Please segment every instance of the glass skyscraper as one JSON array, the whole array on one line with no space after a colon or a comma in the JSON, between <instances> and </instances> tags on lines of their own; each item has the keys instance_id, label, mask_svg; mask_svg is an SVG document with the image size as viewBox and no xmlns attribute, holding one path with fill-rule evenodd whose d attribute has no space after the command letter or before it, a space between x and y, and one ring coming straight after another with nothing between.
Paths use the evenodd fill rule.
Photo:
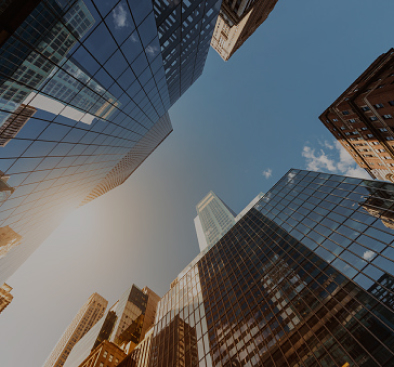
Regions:
<instances>
[{"instance_id":1,"label":"glass skyscraper","mask_svg":"<svg viewBox=\"0 0 394 367\"><path fill-rule=\"evenodd\" d=\"M341 367L362 366L394 366L394 280L393 247L394 184L298 170L291 170L269 191L211 248L203 251L181 272L159 304L149 357L149 367L188 366L262 366L266 367L299 366ZM140 367L141 352L138 348L118 366L124 367Z\"/></svg>"},{"instance_id":2,"label":"glass skyscraper","mask_svg":"<svg viewBox=\"0 0 394 367\"><path fill-rule=\"evenodd\" d=\"M220 6L221 0L188 1L146 0L142 1L122 0L46 0L42 1L29 1L25 7L18 7L16 1L1 2L0 11L0 23L3 31L0 41L0 165L1 175L8 178L0 202L0 227L16 235L18 244L4 244L8 254L0 259L0 285L12 274L71 211L123 183L144 160L173 131L167 111L202 73ZM25 12L30 5L31 13Z\"/></svg>"}]
</instances>

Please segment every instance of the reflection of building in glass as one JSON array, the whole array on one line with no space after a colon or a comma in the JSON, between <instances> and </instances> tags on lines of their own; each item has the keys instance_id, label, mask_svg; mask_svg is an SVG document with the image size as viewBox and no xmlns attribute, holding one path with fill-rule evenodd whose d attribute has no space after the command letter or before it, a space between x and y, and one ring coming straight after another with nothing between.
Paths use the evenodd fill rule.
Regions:
<instances>
[{"instance_id":1,"label":"reflection of building in glass","mask_svg":"<svg viewBox=\"0 0 394 367\"><path fill-rule=\"evenodd\" d=\"M172 129L167 112L179 97L196 81L203 71L216 19L220 9L220 0L169 2L165 0L146 1L112 2L102 0L82 1L67 1L50 0L39 2L30 14L20 14L18 8L7 23L6 41L0 40L0 111L3 123L22 103L37 110L25 125L14 134L5 147L1 147L0 170L10 177L9 184L16 191L2 205L0 213L0 228L9 225L24 237L22 245L0 260L0 283L5 282L66 216L83 203L88 202L124 182L167 136Z\"/></svg>"},{"instance_id":2,"label":"reflection of building in glass","mask_svg":"<svg viewBox=\"0 0 394 367\"><path fill-rule=\"evenodd\" d=\"M79 0L69 11L65 12L56 0L50 1L51 9L40 3L23 23L1 48L0 61L1 70L0 79L0 109L12 112L20 105L33 90L38 90L54 68L66 55L75 44L90 28L95 21L83 1ZM25 46L26 41L30 46Z\"/></svg>"},{"instance_id":3,"label":"reflection of building in glass","mask_svg":"<svg viewBox=\"0 0 394 367\"><path fill-rule=\"evenodd\" d=\"M55 346L50 355L42 367L59 367L63 366L67 358L74 346L103 316L108 303L103 297L96 293L94 293L89 298L85 304L80 309Z\"/></svg>"},{"instance_id":4,"label":"reflection of building in glass","mask_svg":"<svg viewBox=\"0 0 394 367\"><path fill-rule=\"evenodd\" d=\"M157 303L160 298L152 291L146 287L141 290L134 285L128 289L110 309L108 313L78 342L64 365L67 367L78 367L84 361L106 340L126 351L131 352L134 348L144 337L143 332L153 325L154 319L151 313L155 314ZM149 325L145 325L145 314L150 313L147 322L151 320Z\"/></svg>"},{"instance_id":5,"label":"reflection of building in glass","mask_svg":"<svg viewBox=\"0 0 394 367\"><path fill-rule=\"evenodd\" d=\"M12 113L6 113L5 115L6 119L0 127L0 147L4 147L12 138L14 138L26 123L35 113L37 111L36 108L22 104Z\"/></svg>"},{"instance_id":6,"label":"reflection of building in glass","mask_svg":"<svg viewBox=\"0 0 394 367\"><path fill-rule=\"evenodd\" d=\"M381 55L322 113L319 118L334 136L354 159L359 166L363 168L374 178L387 181L394 182L394 93L390 85L394 80L394 75L392 69L394 65L394 49L390 49L387 53Z\"/></svg>"},{"instance_id":7,"label":"reflection of building in glass","mask_svg":"<svg viewBox=\"0 0 394 367\"><path fill-rule=\"evenodd\" d=\"M79 367L114 367L118 366L120 362L126 357L126 353L115 344L105 340L97 346L87 358L83 361Z\"/></svg>"},{"instance_id":8,"label":"reflection of building in glass","mask_svg":"<svg viewBox=\"0 0 394 367\"><path fill-rule=\"evenodd\" d=\"M195 331L196 347L193 352L195 365L212 366L373 366L388 366L393 364L394 358L393 262L394 258L391 246L394 240L393 232L382 224L380 220L368 214L360 204L371 191L371 186L383 190L394 189L394 185L385 183L306 171L291 170L266 194L212 247L203 250L172 283L170 291L160 300L150 349L144 354L150 356L149 366L176 366L176 360L184 361L187 355L184 339L176 337L177 332L170 326L182 321ZM137 352L123 361L122 367L137 366L142 352Z\"/></svg>"},{"instance_id":9,"label":"reflection of building in glass","mask_svg":"<svg viewBox=\"0 0 394 367\"><path fill-rule=\"evenodd\" d=\"M0 288L0 313L10 304L13 298L13 297L10 292L14 289L7 284L5 282Z\"/></svg>"},{"instance_id":10,"label":"reflection of building in glass","mask_svg":"<svg viewBox=\"0 0 394 367\"><path fill-rule=\"evenodd\" d=\"M197 216L195 219L195 224L199 243L200 251L207 247L210 247L223 237L235 223L236 214L216 195L211 190L210 193L201 200L196 207L197 212Z\"/></svg>"},{"instance_id":11,"label":"reflection of building in glass","mask_svg":"<svg viewBox=\"0 0 394 367\"><path fill-rule=\"evenodd\" d=\"M0 258L2 258L6 256L8 252L12 250L15 247L21 244L22 238L22 236L17 233L8 225L7 226L1 227L0 228Z\"/></svg>"},{"instance_id":12,"label":"reflection of building in glass","mask_svg":"<svg viewBox=\"0 0 394 367\"><path fill-rule=\"evenodd\" d=\"M256 30L267 18L275 6L278 0L261 0L241 1L223 0L220 12L212 39L211 46L217 51L224 61L228 61L231 57Z\"/></svg>"}]
</instances>

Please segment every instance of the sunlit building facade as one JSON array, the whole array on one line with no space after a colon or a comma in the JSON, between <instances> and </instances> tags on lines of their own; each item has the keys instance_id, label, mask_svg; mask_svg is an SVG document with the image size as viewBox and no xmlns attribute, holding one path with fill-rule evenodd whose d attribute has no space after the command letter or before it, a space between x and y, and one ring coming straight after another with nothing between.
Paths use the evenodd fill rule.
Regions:
<instances>
[{"instance_id":1,"label":"sunlit building facade","mask_svg":"<svg viewBox=\"0 0 394 367\"><path fill-rule=\"evenodd\" d=\"M343 93L323 112L319 118L336 139L347 151L360 167L364 168L373 178L394 182L394 92L392 86L394 79L394 48L379 56Z\"/></svg>"},{"instance_id":2,"label":"sunlit building facade","mask_svg":"<svg viewBox=\"0 0 394 367\"><path fill-rule=\"evenodd\" d=\"M10 228L21 237L20 245L12 248L0 261L0 282L5 281L28 257L71 211L123 183L173 130L167 111L184 92L196 81L203 71L214 27L220 8L220 0L169 2L165 0L127 1L83 0L71 1L49 0L45 1L30 1L23 7L15 6L16 2L2 1L0 9L2 37L0 41L0 170L9 178L7 184L14 189L6 200L1 200L0 215L0 228Z\"/></svg>"},{"instance_id":3,"label":"sunlit building facade","mask_svg":"<svg viewBox=\"0 0 394 367\"><path fill-rule=\"evenodd\" d=\"M154 325L156 310L160 297L147 287L141 289L134 285L123 293L119 299L100 320L76 345L66 362L64 367L78 367L90 360L92 355L99 353L100 355L105 352L99 346L106 341L113 344L115 349L120 348L127 354L132 351L139 342L144 339L145 332Z\"/></svg>"},{"instance_id":4,"label":"sunlit building facade","mask_svg":"<svg viewBox=\"0 0 394 367\"><path fill-rule=\"evenodd\" d=\"M393 203L394 184L298 170L291 170L270 190L212 247L203 251L181 272L159 304L149 355L149 367L194 366L262 366L266 367L327 366L394 366L394 271L394 231L383 223ZM121 363L120 367L137 367L142 354L137 349ZM375 210L371 216L369 209L373 206Z\"/></svg>"},{"instance_id":5,"label":"sunlit building facade","mask_svg":"<svg viewBox=\"0 0 394 367\"><path fill-rule=\"evenodd\" d=\"M224 61L228 61L233 55L268 17L274 8L278 0L245 0L239 1L227 0L223 0L219 16L215 28L211 42L212 49L215 49Z\"/></svg>"},{"instance_id":6,"label":"sunlit building facade","mask_svg":"<svg viewBox=\"0 0 394 367\"><path fill-rule=\"evenodd\" d=\"M94 293L89 298L85 304L81 308L61 337L48 358L42 367L62 367L75 345L104 315L108 302L103 297L96 293Z\"/></svg>"},{"instance_id":7,"label":"sunlit building facade","mask_svg":"<svg viewBox=\"0 0 394 367\"><path fill-rule=\"evenodd\" d=\"M200 251L204 250L204 249L213 245L222 238L235 223L236 214L214 193L211 191L196 205L197 216L194 220L199 244Z\"/></svg>"}]
</instances>

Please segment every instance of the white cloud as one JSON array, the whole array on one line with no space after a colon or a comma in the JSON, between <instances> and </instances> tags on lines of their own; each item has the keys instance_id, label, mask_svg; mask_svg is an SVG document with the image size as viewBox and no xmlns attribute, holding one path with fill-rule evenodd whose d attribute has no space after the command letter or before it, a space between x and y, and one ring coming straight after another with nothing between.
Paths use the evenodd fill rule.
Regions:
<instances>
[{"instance_id":1,"label":"white cloud","mask_svg":"<svg viewBox=\"0 0 394 367\"><path fill-rule=\"evenodd\" d=\"M272 169L268 168L269 169L264 170L262 173L263 176L267 179L271 177L272 175Z\"/></svg>"},{"instance_id":2,"label":"white cloud","mask_svg":"<svg viewBox=\"0 0 394 367\"><path fill-rule=\"evenodd\" d=\"M121 28L127 26L128 26L127 17L127 12L124 8L122 4L120 4L113 10L112 15L113 19L115 23L115 28Z\"/></svg>"},{"instance_id":3,"label":"white cloud","mask_svg":"<svg viewBox=\"0 0 394 367\"><path fill-rule=\"evenodd\" d=\"M316 148L312 148L309 143L303 147L302 155L306 160L306 167L308 170L342 174L346 176L371 179L371 178L366 171L358 166L354 160L341 144L337 141L332 144L326 141L323 143L319 143L320 147L327 148L331 151L327 152L322 149L317 150Z\"/></svg>"}]
</instances>

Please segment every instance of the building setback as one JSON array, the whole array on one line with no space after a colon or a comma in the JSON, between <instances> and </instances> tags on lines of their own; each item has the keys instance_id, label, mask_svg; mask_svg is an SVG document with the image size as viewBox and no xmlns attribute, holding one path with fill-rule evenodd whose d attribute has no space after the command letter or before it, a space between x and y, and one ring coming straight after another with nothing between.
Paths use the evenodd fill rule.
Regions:
<instances>
[{"instance_id":1,"label":"building setback","mask_svg":"<svg viewBox=\"0 0 394 367\"><path fill-rule=\"evenodd\" d=\"M61 1L2 1L0 9L0 157L0 169L8 179L6 190L1 192L0 205L0 228L10 228L22 239L0 258L0 284L7 280L66 216L81 205L85 204L123 183L165 139L172 131L168 110L199 77L203 72L215 23L220 9L221 0L175 1L160 0L122 1L91 0Z\"/></svg>"},{"instance_id":2,"label":"building setback","mask_svg":"<svg viewBox=\"0 0 394 367\"><path fill-rule=\"evenodd\" d=\"M394 49L390 49L387 53L380 55L351 85L346 91L321 114L320 119L333 135L349 153L360 167L364 168L373 178L394 182L394 77Z\"/></svg>"},{"instance_id":3,"label":"building setback","mask_svg":"<svg viewBox=\"0 0 394 367\"><path fill-rule=\"evenodd\" d=\"M212 38L211 43L212 48L215 49L224 61L228 61L232 56L266 19L274 8L278 0L245 0L241 1L223 0L219 15Z\"/></svg>"},{"instance_id":4,"label":"building setback","mask_svg":"<svg viewBox=\"0 0 394 367\"><path fill-rule=\"evenodd\" d=\"M394 231L383 222L393 205L394 184L298 170L291 170L252 207L212 248L203 250L179 275L159 304L150 348L147 352L150 367L201 366L254 366L275 367L318 366L365 367L394 365L394 276ZM123 367L139 367L141 351L138 347L118 366ZM374 213L370 213L370 206L374 206Z\"/></svg>"},{"instance_id":5,"label":"building setback","mask_svg":"<svg viewBox=\"0 0 394 367\"><path fill-rule=\"evenodd\" d=\"M103 297L96 293L94 293L89 298L85 304L81 308L61 337L48 358L42 367L62 367L75 345L103 316L108 303Z\"/></svg>"}]
</instances>

